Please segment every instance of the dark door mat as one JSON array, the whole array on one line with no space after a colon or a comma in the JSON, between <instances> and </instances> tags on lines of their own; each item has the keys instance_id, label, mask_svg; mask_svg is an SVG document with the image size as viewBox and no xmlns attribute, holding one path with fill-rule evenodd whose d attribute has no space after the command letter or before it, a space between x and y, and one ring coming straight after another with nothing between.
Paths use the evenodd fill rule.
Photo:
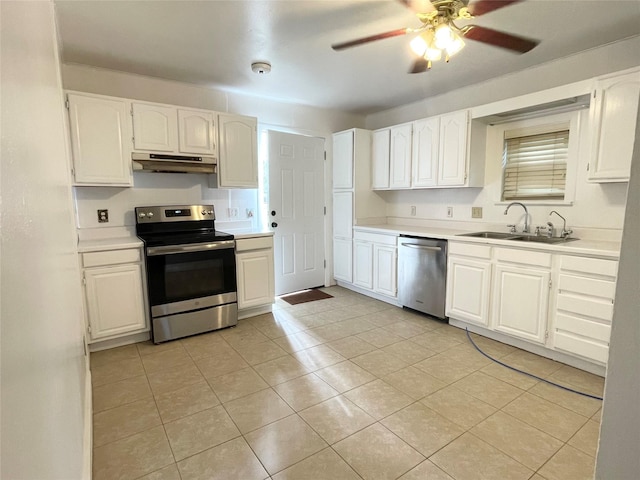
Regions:
<instances>
[{"instance_id":1,"label":"dark door mat","mask_svg":"<svg viewBox=\"0 0 640 480\"><path fill-rule=\"evenodd\" d=\"M320 290L314 289L304 291L290 294L279 297L283 300L292 305L330 298L334 297Z\"/></svg>"}]
</instances>

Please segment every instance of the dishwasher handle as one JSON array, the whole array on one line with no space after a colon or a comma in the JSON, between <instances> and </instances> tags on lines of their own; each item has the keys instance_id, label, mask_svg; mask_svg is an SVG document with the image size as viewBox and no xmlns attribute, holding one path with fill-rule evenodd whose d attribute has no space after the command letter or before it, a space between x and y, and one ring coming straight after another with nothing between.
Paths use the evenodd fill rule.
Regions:
<instances>
[{"instance_id":1,"label":"dishwasher handle","mask_svg":"<svg viewBox=\"0 0 640 480\"><path fill-rule=\"evenodd\" d=\"M434 251L441 252L442 248L441 247L427 246L417 244L405 243L401 243L401 246L416 249Z\"/></svg>"}]
</instances>

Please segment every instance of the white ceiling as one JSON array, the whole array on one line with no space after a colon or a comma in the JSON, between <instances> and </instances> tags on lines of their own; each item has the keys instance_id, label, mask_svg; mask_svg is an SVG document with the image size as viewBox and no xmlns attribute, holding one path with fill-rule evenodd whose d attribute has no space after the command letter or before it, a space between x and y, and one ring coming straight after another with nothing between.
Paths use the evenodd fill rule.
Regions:
<instances>
[{"instance_id":1,"label":"white ceiling","mask_svg":"<svg viewBox=\"0 0 640 480\"><path fill-rule=\"evenodd\" d=\"M437 62L429 72L411 75L407 73L414 59L408 45L411 37L396 37L338 52L331 50L331 44L405 27L418 27L420 23L412 12L396 0L316 0L114 1L55 0L65 62L82 64L208 86L269 98L359 113L371 113L411 102L618 40L640 34L640 0L530 0L498 10L459 25L471 23L541 40L541 44L526 54L520 55L469 40L465 48L448 63ZM268 75L253 74L249 65L255 61L269 61L273 71Z\"/></svg>"}]
</instances>

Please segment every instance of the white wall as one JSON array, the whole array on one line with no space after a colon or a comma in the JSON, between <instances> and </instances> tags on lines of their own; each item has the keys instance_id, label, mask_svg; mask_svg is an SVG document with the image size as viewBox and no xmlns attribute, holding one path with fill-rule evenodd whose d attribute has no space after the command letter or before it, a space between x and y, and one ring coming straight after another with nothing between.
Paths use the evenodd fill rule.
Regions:
<instances>
[{"instance_id":1,"label":"white wall","mask_svg":"<svg viewBox=\"0 0 640 480\"><path fill-rule=\"evenodd\" d=\"M637 52L640 48L640 36L588 51L522 71L400 107L367 116L366 128L375 129L460 109L482 105L592 78L599 75L621 70L639 65ZM496 205L499 199L501 182L500 155L496 153L485 160L485 188L420 190L387 192L380 193L387 203L387 217L433 220L449 220L446 216L447 206L454 207L453 221L474 222L485 222L502 225L518 220L518 214L510 212L508 217L503 216L504 205ZM583 128L579 152L575 202L573 206L534 206L530 208L533 224L545 224L550 210L555 209L566 217L571 227L604 229L603 236L613 232L613 238L622 229L627 184L592 184L586 182L586 170L589 154L588 114L584 112L581 124ZM483 207L483 219L471 220L471 206ZM417 205L416 217L410 217L411 205Z\"/></svg>"},{"instance_id":2,"label":"white wall","mask_svg":"<svg viewBox=\"0 0 640 480\"><path fill-rule=\"evenodd\" d=\"M63 119L64 112L52 4L47 1L34 2L2 1L1 6L1 73L2 130L1 197L2 210L1 265L1 437L1 479L78 479L83 477L83 410L86 362L83 352L83 325L77 256L75 248L67 147Z\"/></svg>"},{"instance_id":3,"label":"white wall","mask_svg":"<svg viewBox=\"0 0 640 480\"><path fill-rule=\"evenodd\" d=\"M639 109L635 141L634 156L631 175L616 293L616 301L612 323L611 339L604 398L601 430L596 469L596 480L636 480L640 471L640 378L640 327L639 317L640 309L640 111Z\"/></svg>"}]
</instances>

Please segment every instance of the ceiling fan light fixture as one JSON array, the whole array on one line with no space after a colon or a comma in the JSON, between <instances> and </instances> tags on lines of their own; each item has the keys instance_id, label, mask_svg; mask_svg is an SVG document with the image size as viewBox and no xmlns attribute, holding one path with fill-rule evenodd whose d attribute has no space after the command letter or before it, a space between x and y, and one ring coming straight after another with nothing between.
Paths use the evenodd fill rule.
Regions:
<instances>
[{"instance_id":1,"label":"ceiling fan light fixture","mask_svg":"<svg viewBox=\"0 0 640 480\"><path fill-rule=\"evenodd\" d=\"M465 43L461 36L454 32L453 33L453 40L446 48L447 55L450 57L459 52L465 45Z\"/></svg>"},{"instance_id":2,"label":"ceiling fan light fixture","mask_svg":"<svg viewBox=\"0 0 640 480\"><path fill-rule=\"evenodd\" d=\"M439 49L432 47L427 49L424 55L425 58L431 62L432 61L437 61L441 59L442 55L442 51Z\"/></svg>"},{"instance_id":3,"label":"ceiling fan light fixture","mask_svg":"<svg viewBox=\"0 0 640 480\"><path fill-rule=\"evenodd\" d=\"M428 43L424 37L426 35L423 33L418 35L410 42L410 46L414 53L419 56L425 56L428 47Z\"/></svg>"},{"instance_id":4,"label":"ceiling fan light fixture","mask_svg":"<svg viewBox=\"0 0 640 480\"><path fill-rule=\"evenodd\" d=\"M450 44L454 42L454 33L450 27L446 22L443 22L438 25L435 30L435 46L440 49L447 49Z\"/></svg>"}]
</instances>

